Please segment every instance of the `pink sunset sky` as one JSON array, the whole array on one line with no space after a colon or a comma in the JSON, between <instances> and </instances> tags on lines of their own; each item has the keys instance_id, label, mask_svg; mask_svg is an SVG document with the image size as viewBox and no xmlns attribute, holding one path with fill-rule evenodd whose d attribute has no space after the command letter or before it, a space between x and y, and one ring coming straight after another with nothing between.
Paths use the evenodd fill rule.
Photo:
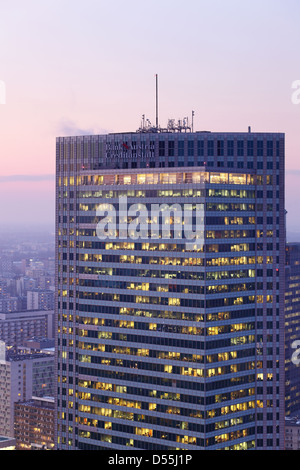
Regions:
<instances>
[{"instance_id":1,"label":"pink sunset sky","mask_svg":"<svg viewBox=\"0 0 300 470\"><path fill-rule=\"evenodd\" d=\"M113 1L91 0L0 0L0 82L5 85L5 104L0 104L0 200L1 226L54 226L55 136L128 131L135 131L140 125L142 114L155 122L155 74L159 74L159 119L161 125L166 125L168 118L181 119L195 111L194 130L245 132L250 125L254 132L284 132L286 136L286 206L288 212L288 233L300 232L299 208L300 200L300 105L292 102L292 83L300 78L300 2L296 0L189 0Z\"/></svg>"}]
</instances>

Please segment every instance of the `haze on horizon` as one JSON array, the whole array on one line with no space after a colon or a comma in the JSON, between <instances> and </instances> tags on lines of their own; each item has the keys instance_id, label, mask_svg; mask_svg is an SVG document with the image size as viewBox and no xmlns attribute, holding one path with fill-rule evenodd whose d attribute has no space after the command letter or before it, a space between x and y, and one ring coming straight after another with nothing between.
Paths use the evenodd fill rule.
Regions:
<instances>
[{"instance_id":1,"label":"haze on horizon","mask_svg":"<svg viewBox=\"0 0 300 470\"><path fill-rule=\"evenodd\" d=\"M187 0L184 4L178 0L153 0L147 3L136 0L105 2L101 0L47 0L41 1L2 0L0 6L0 79L6 86L6 104L0 104L0 198L1 228L10 227L22 228L54 226L55 200L54 188L55 156L55 136L130 131L138 129L143 113L154 123L155 117L155 74L159 74L159 122L165 126L169 118L181 119L195 111L194 130L246 132L250 125L254 132L284 132L286 136L286 201L288 234L300 233L299 209L300 191L300 143L299 138L300 106L292 103L292 83L300 78L298 47L300 43L300 3L296 0L243 0Z\"/></svg>"}]
</instances>

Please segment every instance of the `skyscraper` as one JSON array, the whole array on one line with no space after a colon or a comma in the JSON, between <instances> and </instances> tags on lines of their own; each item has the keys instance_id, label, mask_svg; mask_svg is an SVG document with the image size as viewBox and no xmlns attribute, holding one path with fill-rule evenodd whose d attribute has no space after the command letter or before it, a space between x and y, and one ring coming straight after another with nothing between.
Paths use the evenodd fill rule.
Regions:
<instances>
[{"instance_id":1,"label":"skyscraper","mask_svg":"<svg viewBox=\"0 0 300 470\"><path fill-rule=\"evenodd\" d=\"M56 445L58 449L188 449L282 449L284 437L284 268L285 246L284 191L284 134L276 133L227 133L197 132L171 124L164 130L142 128L132 133L57 138L56 147L56 265L57 377L58 381ZM191 218L185 219L186 210L190 210ZM198 211L202 222L197 226Z\"/></svg>"}]
</instances>

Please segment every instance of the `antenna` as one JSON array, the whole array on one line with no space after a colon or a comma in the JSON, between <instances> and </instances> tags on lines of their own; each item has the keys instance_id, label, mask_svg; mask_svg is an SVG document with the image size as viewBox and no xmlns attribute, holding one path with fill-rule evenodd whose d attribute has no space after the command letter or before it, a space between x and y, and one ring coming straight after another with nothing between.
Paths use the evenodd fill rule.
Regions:
<instances>
[{"instance_id":1,"label":"antenna","mask_svg":"<svg viewBox=\"0 0 300 470\"><path fill-rule=\"evenodd\" d=\"M158 76L156 73L156 129L158 129Z\"/></svg>"},{"instance_id":2,"label":"antenna","mask_svg":"<svg viewBox=\"0 0 300 470\"><path fill-rule=\"evenodd\" d=\"M188 131L193 132L194 124L194 117L196 111L192 110L192 122L189 126L189 117L184 117L183 120L178 120L177 125L174 119L168 119L168 123L166 128L159 127L158 104L158 74L155 74L156 86L156 97L155 95L156 107L155 111L156 117L156 123L152 125L149 119L145 119L145 114L142 115L141 127L136 131L138 132L149 133L153 133L157 132L161 133L166 132L170 133L181 132L186 132Z\"/></svg>"}]
</instances>

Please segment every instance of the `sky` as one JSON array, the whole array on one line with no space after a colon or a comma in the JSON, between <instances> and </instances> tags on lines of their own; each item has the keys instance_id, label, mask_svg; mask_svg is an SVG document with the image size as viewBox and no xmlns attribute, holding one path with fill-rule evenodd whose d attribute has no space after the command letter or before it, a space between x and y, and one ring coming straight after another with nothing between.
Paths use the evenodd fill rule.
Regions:
<instances>
[{"instance_id":1,"label":"sky","mask_svg":"<svg viewBox=\"0 0 300 470\"><path fill-rule=\"evenodd\" d=\"M300 78L300 0L152 0L147 2L138 0L0 0L0 229L10 225L18 228L42 226L54 227L55 201L54 197L55 141L56 136L131 131L139 129L143 114L155 123L155 73L159 81L159 122L164 127L170 118L177 120L190 115L194 109L194 130L246 132L250 125L253 132L284 132L286 136L286 201L288 232L291 237L300 232L299 204L300 198L300 103L292 101L292 84Z\"/></svg>"}]
</instances>

